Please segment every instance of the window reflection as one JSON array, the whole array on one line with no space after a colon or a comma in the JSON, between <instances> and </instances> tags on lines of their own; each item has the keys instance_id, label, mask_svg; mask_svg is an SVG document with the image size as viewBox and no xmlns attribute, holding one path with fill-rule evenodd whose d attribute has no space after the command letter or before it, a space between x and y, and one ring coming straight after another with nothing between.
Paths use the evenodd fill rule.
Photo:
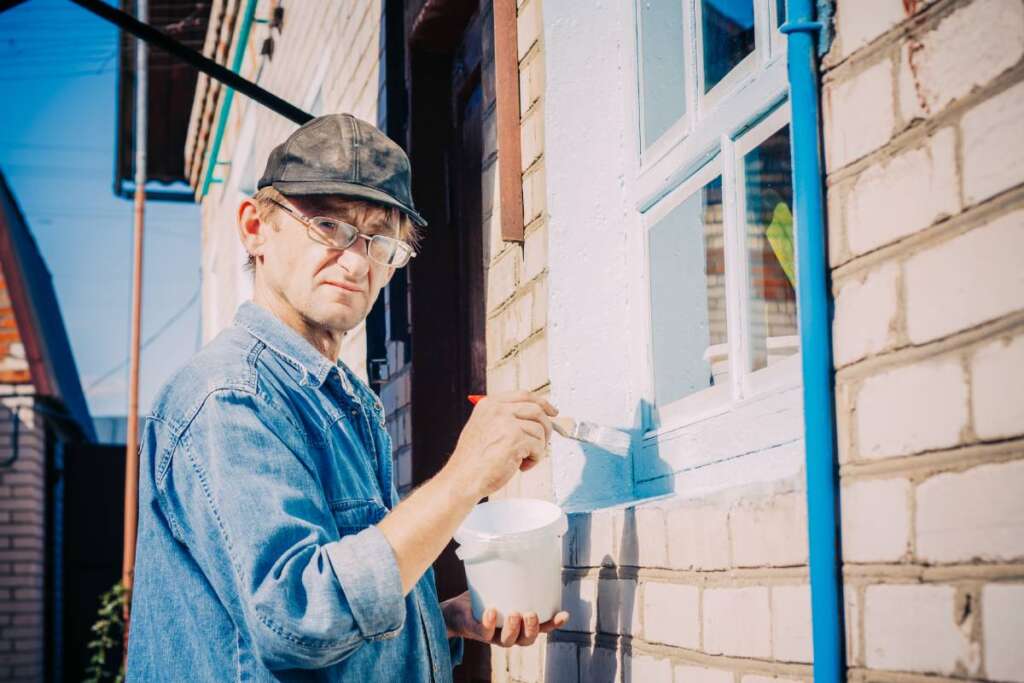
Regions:
<instances>
[{"instance_id":1,"label":"window reflection","mask_svg":"<svg viewBox=\"0 0 1024 683\"><path fill-rule=\"evenodd\" d=\"M655 141L673 124L683 116L686 110L684 74L685 68L682 3L656 0L639 0L638 7L640 30L639 40L642 71L642 123L643 143L645 148Z\"/></svg>"},{"instance_id":2,"label":"window reflection","mask_svg":"<svg viewBox=\"0 0 1024 683\"><path fill-rule=\"evenodd\" d=\"M708 387L726 382L729 370L727 346L724 242L721 177L716 177L657 222L649 231L651 309L655 402L662 406Z\"/></svg>"},{"instance_id":3,"label":"window reflection","mask_svg":"<svg viewBox=\"0 0 1024 683\"><path fill-rule=\"evenodd\" d=\"M748 154L744 158L746 218L746 239L749 268L749 311L751 370L758 370L799 351L797 325L795 239L793 215L789 126L785 126Z\"/></svg>"},{"instance_id":4,"label":"window reflection","mask_svg":"<svg viewBox=\"0 0 1024 683\"><path fill-rule=\"evenodd\" d=\"M702 31L704 62L704 91L708 92L717 84L738 64L755 49L754 12L753 0L701 0L702 14Z\"/></svg>"}]
</instances>

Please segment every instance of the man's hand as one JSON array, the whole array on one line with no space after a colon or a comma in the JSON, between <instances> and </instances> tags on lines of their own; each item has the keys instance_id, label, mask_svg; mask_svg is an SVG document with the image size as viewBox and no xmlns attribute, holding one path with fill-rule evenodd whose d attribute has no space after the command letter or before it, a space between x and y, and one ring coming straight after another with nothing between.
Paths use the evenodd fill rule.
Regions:
<instances>
[{"instance_id":1,"label":"man's hand","mask_svg":"<svg viewBox=\"0 0 1024 683\"><path fill-rule=\"evenodd\" d=\"M497 613L493 608L486 609L482 617L484 621L480 622L473 617L469 592L464 593L441 604L449 637L461 637L504 647L532 645L540 633L550 633L566 624L570 615L564 611L557 613L550 621L540 624L536 613L519 614L515 613L509 614L502 629L496 629Z\"/></svg>"},{"instance_id":2,"label":"man's hand","mask_svg":"<svg viewBox=\"0 0 1024 683\"><path fill-rule=\"evenodd\" d=\"M551 419L559 412L545 400L530 392L521 391L485 397L477 404L461 434L454 452L442 472L457 481L461 490L472 493L478 500L496 491L506 484L517 471L528 469L545 455L547 442L552 432Z\"/></svg>"}]
</instances>

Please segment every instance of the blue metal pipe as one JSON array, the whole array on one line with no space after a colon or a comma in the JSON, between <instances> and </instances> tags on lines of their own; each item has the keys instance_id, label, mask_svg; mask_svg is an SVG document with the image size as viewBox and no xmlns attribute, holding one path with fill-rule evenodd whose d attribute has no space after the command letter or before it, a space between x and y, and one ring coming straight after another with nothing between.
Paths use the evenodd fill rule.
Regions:
<instances>
[{"instance_id":1,"label":"blue metal pipe","mask_svg":"<svg viewBox=\"0 0 1024 683\"><path fill-rule=\"evenodd\" d=\"M813 0L787 0L787 23L781 28L788 36L788 69L792 116L792 142L796 230L800 341L802 357L810 579L813 641L813 670L815 683L838 683L845 680L846 670L841 563L834 401L834 378L831 333L833 307L827 256L819 91L816 39L824 26L815 19Z\"/></svg>"}]
</instances>

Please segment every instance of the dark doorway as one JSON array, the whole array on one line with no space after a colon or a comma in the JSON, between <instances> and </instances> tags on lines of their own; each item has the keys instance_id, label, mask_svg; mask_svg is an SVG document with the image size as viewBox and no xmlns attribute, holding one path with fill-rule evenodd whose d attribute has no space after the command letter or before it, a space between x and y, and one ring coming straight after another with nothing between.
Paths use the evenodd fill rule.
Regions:
<instances>
[{"instance_id":1,"label":"dark doorway","mask_svg":"<svg viewBox=\"0 0 1024 683\"><path fill-rule=\"evenodd\" d=\"M466 395L485 392L486 370L481 172L483 151L483 104L481 70L484 30L489 30L489 1L473 2L428 0L406 18L409 29L409 137L416 203L430 222L421 252L410 268L412 347L412 430L414 483L421 483L435 474L446 462L471 411ZM442 600L466 590L464 569L451 544L435 564L438 588ZM490 681L490 654L487 645L469 643L463 665L455 670L456 681Z\"/></svg>"},{"instance_id":2,"label":"dark doorway","mask_svg":"<svg viewBox=\"0 0 1024 683\"><path fill-rule=\"evenodd\" d=\"M63 451L60 476L63 489L63 501L59 522L63 528L62 557L59 580L62 586L61 622L63 637L63 681L79 681L83 679L89 658L87 645L94 637L90 630L97 617L100 596L120 581L123 545L124 479L125 445L68 444Z\"/></svg>"}]
</instances>

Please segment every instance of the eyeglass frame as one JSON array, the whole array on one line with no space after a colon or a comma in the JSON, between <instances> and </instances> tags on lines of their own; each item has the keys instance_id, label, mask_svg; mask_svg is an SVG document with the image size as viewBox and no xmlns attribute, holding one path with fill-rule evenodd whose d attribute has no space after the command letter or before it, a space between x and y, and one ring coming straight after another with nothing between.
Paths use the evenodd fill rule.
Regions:
<instances>
[{"instance_id":1,"label":"eyeglass frame","mask_svg":"<svg viewBox=\"0 0 1024 683\"><path fill-rule=\"evenodd\" d=\"M307 237L313 242L332 249L345 250L354 245L357 239L361 238L367 241L367 258L380 265L393 268L402 268L408 265L412 258L417 257L417 252L405 241L385 235L366 235L356 226L348 222L326 216L319 216L307 217L300 214L291 208L268 196L267 200L283 210L292 217L307 227ZM409 258L402 265L388 264L376 259L370 255L370 244L377 238L382 239L394 240L409 250ZM318 219L350 226L354 229L355 233L351 242L343 247L333 243L328 243L317 237L317 232L312 223Z\"/></svg>"}]
</instances>

